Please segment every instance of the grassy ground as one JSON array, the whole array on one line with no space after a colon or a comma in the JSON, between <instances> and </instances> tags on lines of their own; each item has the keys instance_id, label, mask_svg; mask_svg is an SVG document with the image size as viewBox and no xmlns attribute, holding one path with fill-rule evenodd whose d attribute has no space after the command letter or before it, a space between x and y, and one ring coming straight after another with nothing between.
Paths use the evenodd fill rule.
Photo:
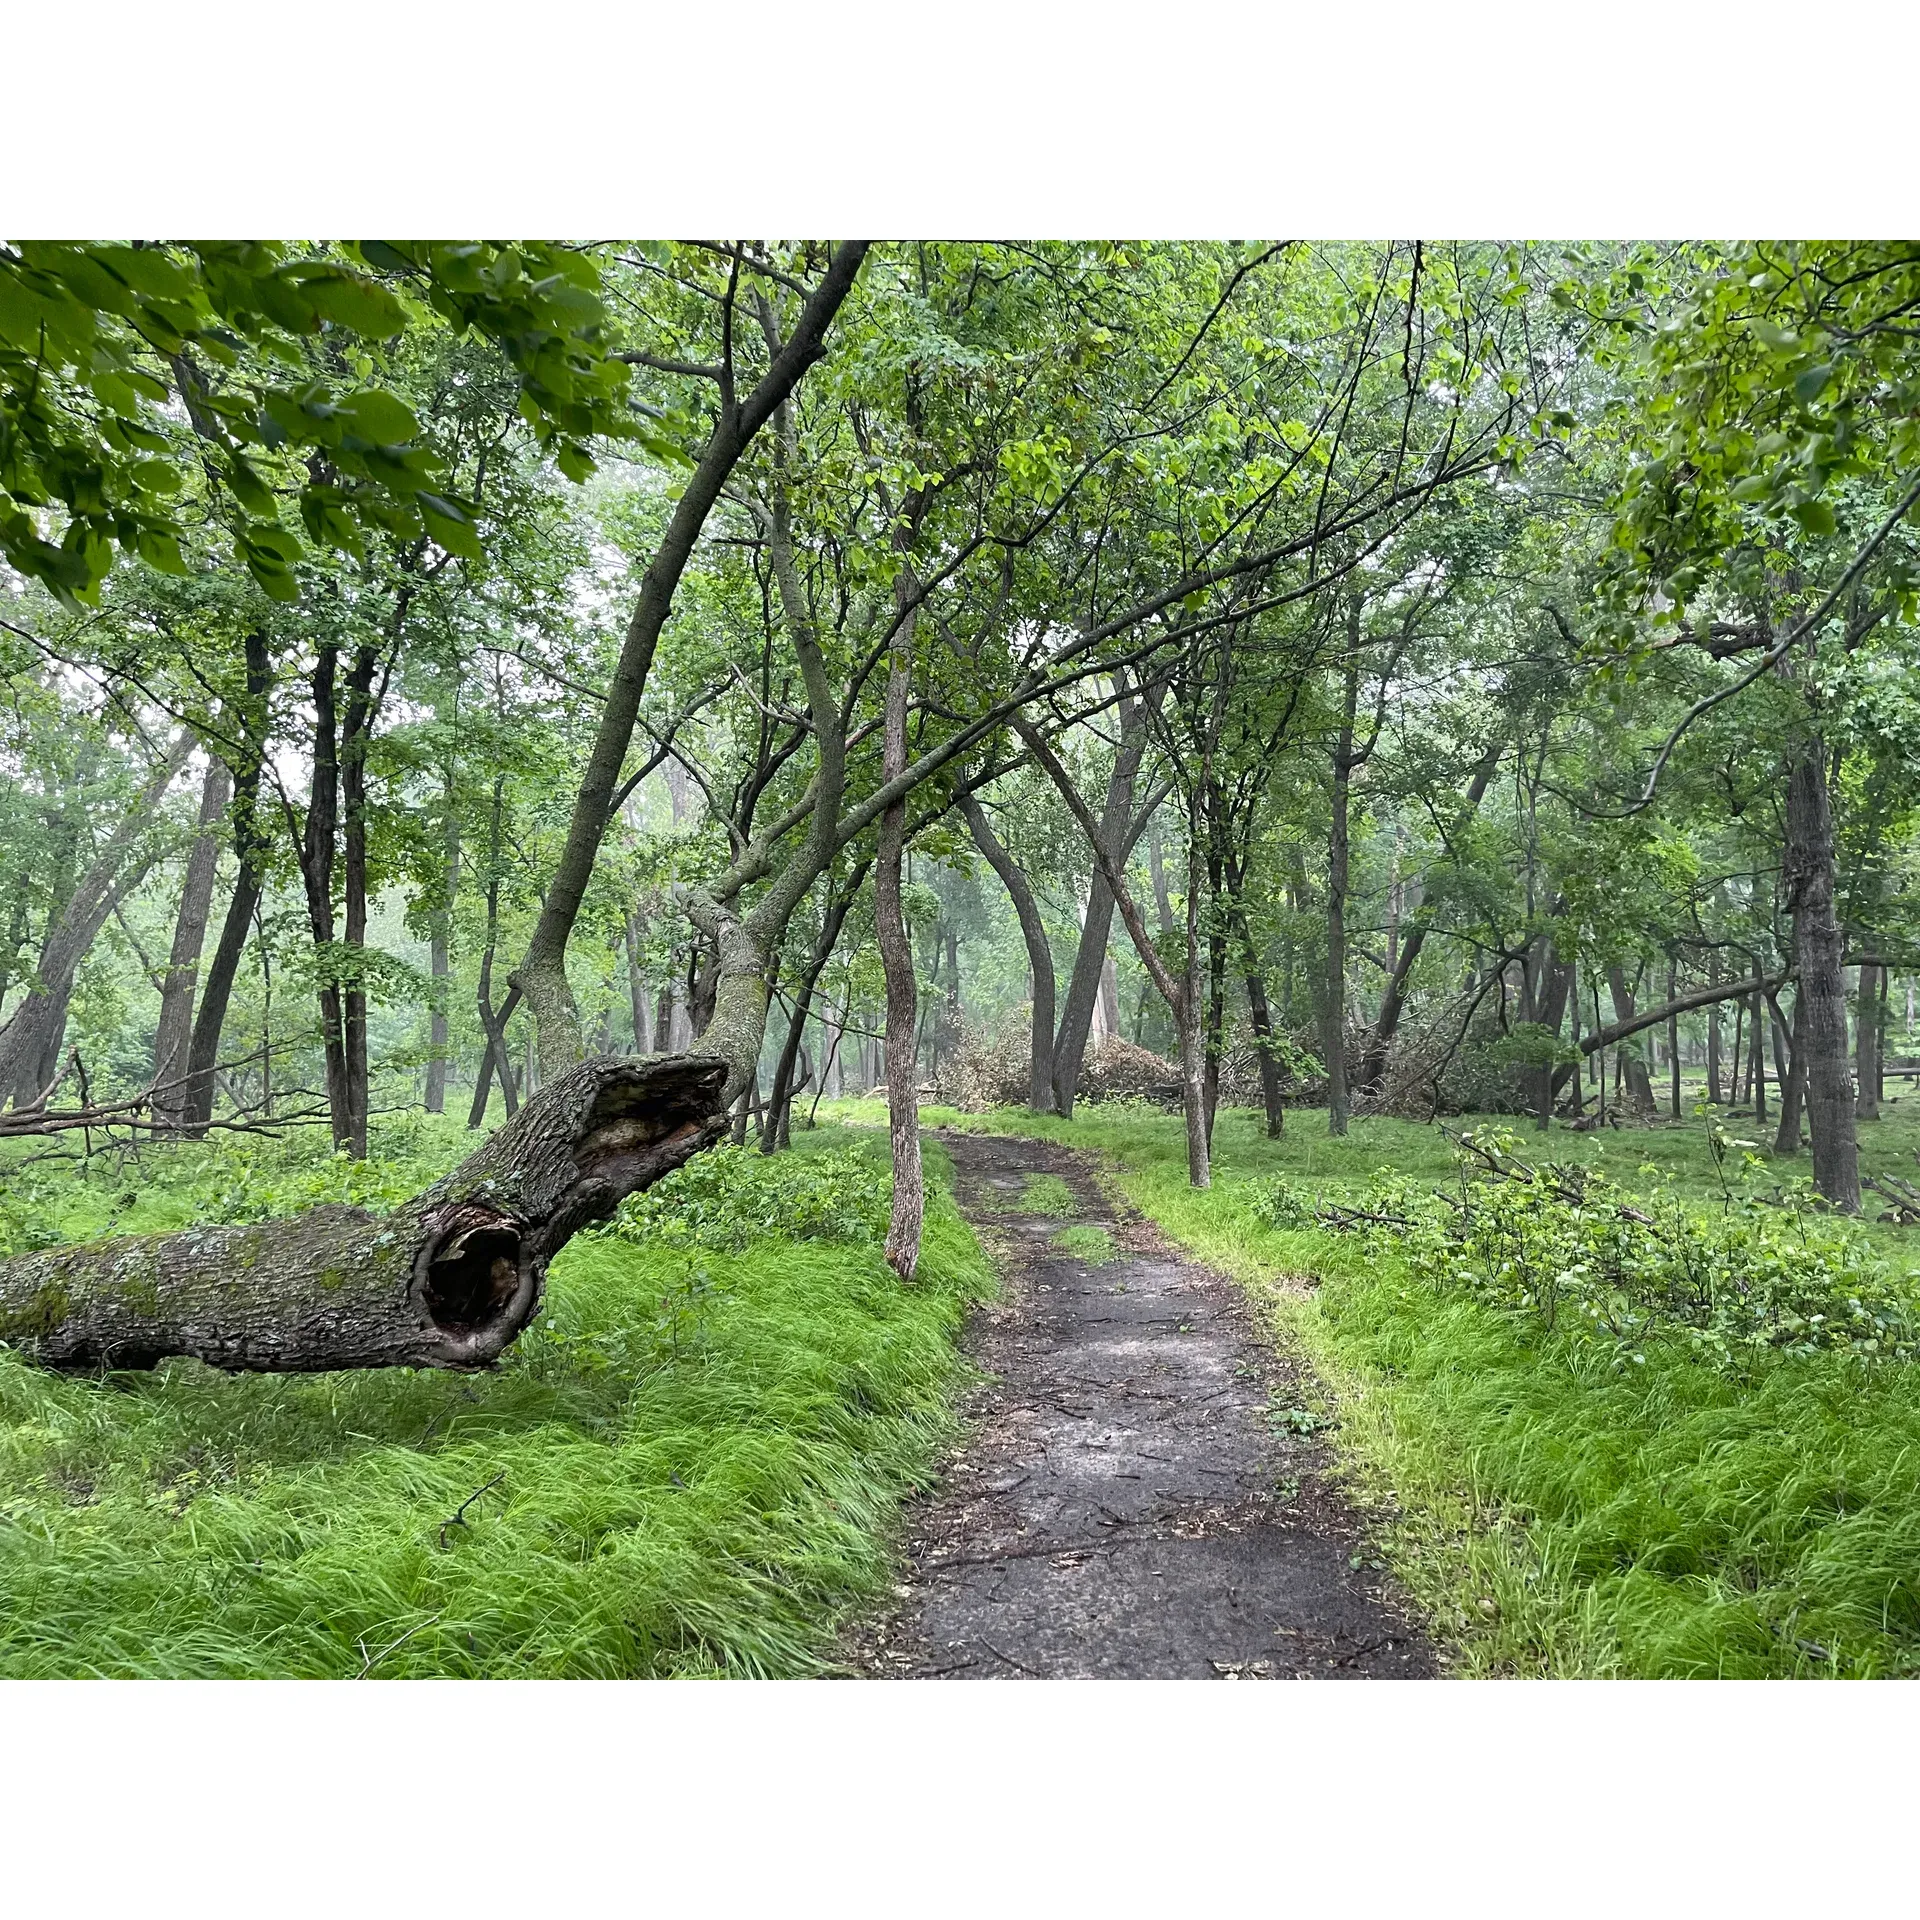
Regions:
<instances>
[{"instance_id":1,"label":"grassy ground","mask_svg":"<svg viewBox=\"0 0 1920 1920\"><path fill-rule=\"evenodd\" d=\"M989 1268L947 1196L936 1152L918 1285L902 1289L872 1246L758 1236L736 1255L583 1236L554 1262L544 1316L494 1373L476 1377L394 1371L293 1378L223 1376L190 1361L94 1381L49 1376L0 1350L0 1674L245 1676L788 1675L821 1671L840 1618L883 1585L896 1503L923 1480L950 1428L960 1315L991 1284ZM390 1127L369 1168L353 1171L306 1146L181 1149L81 1181L15 1151L0 1189L0 1232L14 1245L176 1225L197 1217L270 1217L325 1198L386 1205L454 1162L471 1143L461 1127L414 1121ZM826 1129L802 1142L802 1155L861 1138ZM884 1162L884 1138L859 1147Z\"/></svg>"},{"instance_id":2,"label":"grassy ground","mask_svg":"<svg viewBox=\"0 0 1920 1920\"><path fill-rule=\"evenodd\" d=\"M1597 1352L1537 1338L1499 1312L1415 1281L1391 1257L1363 1254L1350 1238L1262 1228L1245 1203L1251 1179L1279 1171L1332 1197L1361 1188L1383 1166L1442 1181L1453 1163L1438 1129L1384 1120L1359 1121L1343 1142L1328 1138L1323 1112L1295 1114L1282 1141L1267 1141L1255 1114L1230 1110L1219 1118L1214 1189L1190 1191L1178 1118L1090 1107L1071 1123L1008 1111L982 1117L929 1112L928 1122L1027 1132L1108 1154L1126 1194L1178 1239L1243 1279L1270 1308L1282 1337L1306 1352L1335 1397L1339 1443L1360 1493L1381 1503L1383 1543L1465 1673L1668 1676L1887 1675L1920 1672L1920 1373L1838 1357L1773 1362L1746 1385L1671 1353L1622 1371ZM1600 1161L1629 1184L1648 1163L1704 1205L1718 1192L1701 1121L1637 1132L1551 1135L1553 1156ZM1920 1143L1920 1099L1863 1128L1863 1163L1911 1173ZM1900 1266L1920 1266L1920 1239L1887 1226L1868 1230Z\"/></svg>"}]
</instances>

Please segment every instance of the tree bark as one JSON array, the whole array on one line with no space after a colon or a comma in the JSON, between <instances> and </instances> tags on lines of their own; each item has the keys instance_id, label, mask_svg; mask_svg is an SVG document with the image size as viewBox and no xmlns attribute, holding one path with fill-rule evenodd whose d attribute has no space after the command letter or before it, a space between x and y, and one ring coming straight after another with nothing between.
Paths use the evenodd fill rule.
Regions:
<instances>
[{"instance_id":1,"label":"tree bark","mask_svg":"<svg viewBox=\"0 0 1920 1920\"><path fill-rule=\"evenodd\" d=\"M1326 976L1323 991L1323 1049L1327 1070L1330 1135L1337 1137L1347 1134L1350 1111L1345 1035L1346 1015L1346 937L1345 914L1350 868L1350 810L1359 671L1356 653L1359 603L1355 600L1348 664L1345 669L1340 728L1334 753L1328 862L1328 920Z\"/></svg>"},{"instance_id":2,"label":"tree bark","mask_svg":"<svg viewBox=\"0 0 1920 1920\"><path fill-rule=\"evenodd\" d=\"M1200 891L1195 867L1198 827L1189 810L1185 958L1182 976L1175 977L1160 954L1116 858L1103 845L1101 829L1057 755L1031 722L1016 714L1011 724L1068 806L1085 835L1143 965L1171 1012L1179 1044L1190 1185L1199 1190L1211 1187L1210 1154L1205 1108L1205 1073L1198 932Z\"/></svg>"},{"instance_id":3,"label":"tree bark","mask_svg":"<svg viewBox=\"0 0 1920 1920\"><path fill-rule=\"evenodd\" d=\"M1229 911L1233 933L1241 948L1241 964L1253 1027L1268 1138L1284 1137L1284 1106L1280 1083L1280 1064L1264 975L1259 963L1244 896L1246 875L1237 858L1230 854L1224 867L1231 898Z\"/></svg>"},{"instance_id":4,"label":"tree bark","mask_svg":"<svg viewBox=\"0 0 1920 1920\"><path fill-rule=\"evenodd\" d=\"M918 1128L915 1045L916 981L910 941L901 903L906 807L904 795L885 810L880 819L875 874L876 929L886 987L886 1055L893 1193L885 1256L903 1280L911 1281L917 1264L924 1208ZM910 642L897 639L890 668L885 707L883 782L898 777L907 764L906 722L911 671Z\"/></svg>"},{"instance_id":5,"label":"tree bark","mask_svg":"<svg viewBox=\"0 0 1920 1920\"><path fill-rule=\"evenodd\" d=\"M271 687L271 659L265 635L256 629L244 636L248 698L240 721L246 749L233 768L233 797L230 807L237 867L234 888L195 1016L188 1057L189 1082L183 1120L189 1138L203 1138L214 1108L216 1064L232 989L259 903L268 847L258 819L258 796L267 735L266 699ZM271 1086L270 1061L263 1069L263 1079Z\"/></svg>"},{"instance_id":6,"label":"tree bark","mask_svg":"<svg viewBox=\"0 0 1920 1920\"><path fill-rule=\"evenodd\" d=\"M40 955L36 984L0 1031L0 1096L8 1096L16 1109L34 1104L55 1078L75 976L114 907L147 873L157 852L148 833L156 809L189 755L193 736L183 730L129 812L119 821L52 924Z\"/></svg>"},{"instance_id":7,"label":"tree bark","mask_svg":"<svg viewBox=\"0 0 1920 1920\"><path fill-rule=\"evenodd\" d=\"M793 1010L768 1099L768 1122L763 1141L764 1151L771 1153L789 1143L791 1105L797 1089L794 1073L804 1052L804 1033L819 978L831 959L847 917L867 874L867 863L863 860L854 867L844 888L830 893L824 913L821 932L795 985Z\"/></svg>"},{"instance_id":8,"label":"tree bark","mask_svg":"<svg viewBox=\"0 0 1920 1920\"><path fill-rule=\"evenodd\" d=\"M1879 1118L1878 1077L1877 1073L1879 1006L1884 970L1864 961L1858 969L1855 1025L1856 1047L1856 1120L1875 1120Z\"/></svg>"},{"instance_id":9,"label":"tree bark","mask_svg":"<svg viewBox=\"0 0 1920 1920\"><path fill-rule=\"evenodd\" d=\"M1708 1024L1707 1051L1707 1096L1710 1104L1720 1105L1722 1089L1721 1058L1721 1023L1718 1003L1716 999ZM1720 963L1717 951L1709 957L1709 986L1718 986L1720 977Z\"/></svg>"},{"instance_id":10,"label":"tree bark","mask_svg":"<svg viewBox=\"0 0 1920 1920\"><path fill-rule=\"evenodd\" d=\"M332 887L338 829L339 795L339 750L337 720L337 644L323 644L318 651L311 681L315 718L312 771L306 821L295 843L307 903L310 934L322 960L318 993L326 1091L335 1150L351 1149L353 1126L342 996L333 952L335 928Z\"/></svg>"},{"instance_id":11,"label":"tree bark","mask_svg":"<svg viewBox=\"0 0 1920 1920\"><path fill-rule=\"evenodd\" d=\"M177 1124L186 1109L195 992L212 901L219 851L219 827L231 795L231 776L223 761L212 759L203 783L197 836L187 861L156 1029L152 1078L155 1089L153 1105L155 1119Z\"/></svg>"},{"instance_id":12,"label":"tree bark","mask_svg":"<svg viewBox=\"0 0 1920 1920\"><path fill-rule=\"evenodd\" d=\"M534 1317L548 1261L571 1236L714 1141L724 1123L717 1104L725 1064L697 1055L644 1060L598 1059L558 1079L444 1180L382 1218L351 1207L323 1207L294 1219L103 1241L23 1256L0 1266L0 1337L46 1366L70 1370L150 1368L169 1356L190 1356L227 1371L307 1372L391 1365L473 1370L489 1366Z\"/></svg>"},{"instance_id":13,"label":"tree bark","mask_svg":"<svg viewBox=\"0 0 1920 1920\"><path fill-rule=\"evenodd\" d=\"M366 758L374 716L373 678L378 658L377 648L364 643L357 648L348 678L348 696L342 735L342 757L344 941L350 972L344 991L342 1033L349 1122L349 1151L356 1160L367 1156L370 1101L370 1064L368 1050L368 1000L364 965L368 904L366 796Z\"/></svg>"},{"instance_id":14,"label":"tree bark","mask_svg":"<svg viewBox=\"0 0 1920 1920\"><path fill-rule=\"evenodd\" d=\"M612 812L612 802L658 642L678 586L711 510L750 442L823 354L827 330L850 293L869 242L841 243L788 339L745 401L735 404L729 380L714 429L682 492L648 568L621 648L563 846L524 960L511 983L530 1003L548 1076L561 1072L581 1055L578 1015L565 970L566 951Z\"/></svg>"},{"instance_id":15,"label":"tree bark","mask_svg":"<svg viewBox=\"0 0 1920 1920\"><path fill-rule=\"evenodd\" d=\"M1136 782L1148 743L1146 722L1136 699L1129 697L1118 702L1120 741L1098 824L1100 839L1089 884L1088 900L1053 1053L1054 1108L1064 1117L1071 1118L1108 957L1114 902L1099 855L1103 852L1118 867L1130 836Z\"/></svg>"},{"instance_id":16,"label":"tree bark","mask_svg":"<svg viewBox=\"0 0 1920 1920\"><path fill-rule=\"evenodd\" d=\"M1668 1013L1667 1034L1669 1058L1670 1100L1671 1118L1677 1122L1682 1118L1682 1101L1680 1039L1677 1013ZM1677 967L1671 960L1668 969L1669 1003L1677 997Z\"/></svg>"},{"instance_id":17,"label":"tree bark","mask_svg":"<svg viewBox=\"0 0 1920 1920\"><path fill-rule=\"evenodd\" d=\"M1796 993L1787 1070L1781 1081L1781 1112L1774 1150L1778 1154L1797 1153L1801 1146L1801 1119L1804 1102L1806 1074L1805 1029L1805 1003L1803 997ZM1776 1029L1778 1033L1778 1010L1775 1006Z\"/></svg>"},{"instance_id":18,"label":"tree bark","mask_svg":"<svg viewBox=\"0 0 1920 1920\"><path fill-rule=\"evenodd\" d=\"M649 1046L651 1026L648 991L641 964L641 950L645 923L637 908L626 916L623 929L631 1016L634 1039L633 1049L637 1054L665 1049Z\"/></svg>"},{"instance_id":19,"label":"tree bark","mask_svg":"<svg viewBox=\"0 0 1920 1920\"><path fill-rule=\"evenodd\" d=\"M1645 1060L1628 1051L1624 1055L1624 1075L1626 1083L1628 1110L1637 1123L1650 1124L1655 1114L1655 1103L1649 1067ZM1627 984L1623 966L1616 964L1608 968L1607 977L1616 1021L1632 1022L1636 1016L1635 996Z\"/></svg>"},{"instance_id":20,"label":"tree bark","mask_svg":"<svg viewBox=\"0 0 1920 1920\"><path fill-rule=\"evenodd\" d=\"M1036 1112L1053 1112L1055 1107L1053 1054L1056 982L1050 942L1032 887L996 835L979 800L969 792L958 803L977 846L1005 887L1019 922L1033 979L1029 1085L1029 1106Z\"/></svg>"},{"instance_id":21,"label":"tree bark","mask_svg":"<svg viewBox=\"0 0 1920 1920\"><path fill-rule=\"evenodd\" d=\"M1816 1190L1841 1212L1853 1215L1861 1209L1852 1089L1849 1081L1842 937L1835 912L1834 853L1823 739L1813 734L1800 743L1789 773L1783 865L1787 904L1793 920L1798 999L1806 1008L1805 1033L1799 1050L1805 1057L1805 1092Z\"/></svg>"}]
</instances>

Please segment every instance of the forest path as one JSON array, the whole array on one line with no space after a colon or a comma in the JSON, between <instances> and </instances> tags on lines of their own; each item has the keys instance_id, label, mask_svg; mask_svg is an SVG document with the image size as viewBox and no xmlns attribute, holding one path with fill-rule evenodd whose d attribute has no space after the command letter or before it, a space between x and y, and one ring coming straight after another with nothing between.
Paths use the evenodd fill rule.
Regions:
<instances>
[{"instance_id":1,"label":"forest path","mask_svg":"<svg viewBox=\"0 0 1920 1920\"><path fill-rule=\"evenodd\" d=\"M908 1571L897 1611L861 1631L852 1664L871 1677L1351 1678L1432 1676L1434 1657L1367 1557L1364 1523L1328 1481L1326 1449L1273 1416L1299 1404L1311 1377L1264 1342L1237 1287L1181 1256L1138 1214L1119 1216L1080 1155L1048 1142L941 1131L962 1211L991 1248L1003 1278L1001 1301L976 1313L966 1344L989 1378L967 1405L968 1430L934 1494L911 1510ZM1022 1206L1035 1174L1063 1180L1076 1210L1045 1215Z\"/></svg>"}]
</instances>

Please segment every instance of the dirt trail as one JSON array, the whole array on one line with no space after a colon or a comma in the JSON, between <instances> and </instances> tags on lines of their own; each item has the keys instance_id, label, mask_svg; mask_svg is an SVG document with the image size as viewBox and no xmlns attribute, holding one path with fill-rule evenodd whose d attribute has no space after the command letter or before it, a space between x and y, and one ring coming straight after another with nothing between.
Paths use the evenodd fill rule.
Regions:
<instances>
[{"instance_id":1,"label":"dirt trail","mask_svg":"<svg viewBox=\"0 0 1920 1920\"><path fill-rule=\"evenodd\" d=\"M1119 1218L1077 1154L1044 1142L945 1132L938 1136L956 1165L958 1202L1000 1260L1004 1297L975 1318L968 1347L992 1379L968 1406L969 1432L936 1493L912 1512L907 1581L897 1613L864 1629L852 1663L868 1675L903 1677L1345 1678L1431 1676L1434 1658L1367 1556L1363 1524L1326 1479L1324 1448L1274 1416L1301 1404L1306 1380L1260 1338L1237 1288L1180 1256L1137 1214ZM1063 1178L1077 1205L1071 1218L1021 1211L1031 1175ZM1115 1248L1103 1263L1063 1248L1055 1237L1067 1227L1104 1228Z\"/></svg>"}]
</instances>

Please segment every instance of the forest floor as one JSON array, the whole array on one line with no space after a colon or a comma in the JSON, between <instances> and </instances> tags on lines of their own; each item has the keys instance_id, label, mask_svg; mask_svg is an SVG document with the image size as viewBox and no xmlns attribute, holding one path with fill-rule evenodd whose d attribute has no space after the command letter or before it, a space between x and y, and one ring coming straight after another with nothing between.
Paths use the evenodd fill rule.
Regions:
<instances>
[{"instance_id":1,"label":"forest floor","mask_svg":"<svg viewBox=\"0 0 1920 1920\"><path fill-rule=\"evenodd\" d=\"M1348 1235L1272 1226L1258 1198L1276 1174L1323 1199L1357 1201L1381 1171L1443 1186L1458 1177L1441 1128L1376 1117L1331 1140L1324 1110L1289 1112L1283 1139L1267 1139L1258 1113L1230 1108L1218 1116L1212 1189L1188 1187L1181 1120L1131 1103L1086 1106L1070 1121L1009 1108L977 1115L930 1107L921 1117L941 1133L1011 1136L1002 1165L1045 1167L1048 1147L1068 1147L1186 1256L1225 1276L1278 1354L1276 1404L1291 1397L1328 1424L1313 1436L1313 1484L1330 1485L1367 1524L1368 1550L1410 1597L1440 1666L1461 1677L1920 1677L1920 1365L1866 1363L1843 1353L1761 1360L1737 1377L1692 1357L1678 1341L1648 1345L1643 1364L1625 1365L1603 1345L1541 1335L1511 1314L1416 1275L1400 1257ZM1646 1127L1526 1138L1539 1154L1607 1168L1627 1188L1656 1186L1705 1211L1721 1204L1707 1115ZM1907 1176L1920 1156L1920 1099L1905 1097L1860 1133L1863 1167ZM1876 1255L1920 1288L1920 1230L1868 1219L1859 1230ZM1732 1116L1757 1184L1806 1178L1806 1154L1775 1159L1749 1118ZM824 1105L821 1118L872 1126L884 1109L870 1100ZM979 1350L987 1366L1021 1365L1008 1332L991 1330ZM1018 1478L989 1450L947 1482ZM1085 1273L1083 1313L1116 1279L1110 1266ZM1038 1294L1033 1337L1041 1359L1055 1294ZM1046 1248L1049 1220L1010 1235L1030 1250ZM1032 1285L1025 1259L1009 1262L1011 1286ZM1131 1253L1137 1225L1110 1229ZM962 1640L964 1625L926 1637ZM935 1596L915 1591L931 1621Z\"/></svg>"},{"instance_id":2,"label":"forest floor","mask_svg":"<svg viewBox=\"0 0 1920 1920\"><path fill-rule=\"evenodd\" d=\"M901 1606L857 1633L848 1656L856 1669L877 1677L1342 1678L1429 1676L1435 1659L1368 1541L1368 1525L1328 1474L1323 1391L1301 1362L1276 1351L1234 1283L1182 1256L1136 1208L1112 1200L1084 1155L1039 1141L946 1132L940 1142L954 1165L958 1206L997 1257L1001 1297L974 1310L966 1345L987 1378L966 1407L967 1433L935 1493L912 1508Z\"/></svg>"}]
</instances>

